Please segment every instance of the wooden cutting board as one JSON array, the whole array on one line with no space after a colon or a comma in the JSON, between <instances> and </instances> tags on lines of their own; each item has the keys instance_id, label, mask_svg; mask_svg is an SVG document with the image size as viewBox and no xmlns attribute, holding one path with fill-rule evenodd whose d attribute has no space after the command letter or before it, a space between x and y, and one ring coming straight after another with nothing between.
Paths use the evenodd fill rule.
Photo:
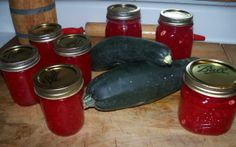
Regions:
<instances>
[{"instance_id":1,"label":"wooden cutting board","mask_svg":"<svg viewBox=\"0 0 236 147\"><path fill-rule=\"evenodd\" d=\"M0 146L3 147L27 146L48 147L62 147L66 146L73 147L150 147L214 147L236 147L236 121L234 121L232 128L226 134L218 136L207 136L192 134L181 127L178 121L178 105L181 93L177 92L160 100L150 104L138 107L109 112L100 112L94 109L89 109L85 111L85 123L80 132L70 137L60 137L53 134L49 131L47 127L39 105L35 105L30 107L21 107L13 103L3 78L0 75ZM203 43L194 43L193 48L193 56L213 58L227 61L229 60L225 53L225 51L219 44ZM92 38L94 44L101 40L101 38ZM232 54L236 54L236 45L230 47L234 47ZM97 76L100 72L93 72L93 77Z\"/></svg>"}]
</instances>

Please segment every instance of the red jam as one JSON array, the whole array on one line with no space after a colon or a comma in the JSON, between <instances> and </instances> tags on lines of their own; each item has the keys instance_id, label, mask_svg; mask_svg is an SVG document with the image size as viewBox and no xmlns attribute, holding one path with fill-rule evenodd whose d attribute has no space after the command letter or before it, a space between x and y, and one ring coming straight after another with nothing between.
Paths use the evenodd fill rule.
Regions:
<instances>
[{"instance_id":1,"label":"red jam","mask_svg":"<svg viewBox=\"0 0 236 147\"><path fill-rule=\"evenodd\" d=\"M0 66L5 80L11 95L11 96L16 104L23 106L29 106L38 103L39 99L37 95L35 95L33 87L33 78L36 73L39 69L40 67L38 63L39 59L39 55L38 54L37 49L31 46L22 45L20 46L14 46L10 48L1 51L0 56Z\"/></svg>"},{"instance_id":2,"label":"red jam","mask_svg":"<svg viewBox=\"0 0 236 147\"><path fill-rule=\"evenodd\" d=\"M45 117L48 128L55 134L61 136L69 136L74 134L78 132L82 128L84 121L84 113L82 100L83 92L83 81L81 71L73 65L58 64L56 65L50 66L41 70L36 76L34 82L35 91L40 97L40 104Z\"/></svg>"},{"instance_id":3,"label":"red jam","mask_svg":"<svg viewBox=\"0 0 236 147\"><path fill-rule=\"evenodd\" d=\"M41 107L45 117L48 128L54 133L60 136L67 136L72 135L76 133L80 130L83 125L84 121L84 115L83 111L82 98L83 92L81 89L81 91L74 95L70 97L64 98L66 99L57 100L53 100L45 99L41 98L40 101Z\"/></svg>"},{"instance_id":4,"label":"red jam","mask_svg":"<svg viewBox=\"0 0 236 147\"><path fill-rule=\"evenodd\" d=\"M68 35L64 35L57 40L56 43L56 52L58 55L58 62L61 63L67 64L71 64L79 68L82 72L83 77L84 81L84 86L86 86L91 80L91 51L90 53L91 46L91 42L89 38L84 35L75 34L72 34Z\"/></svg>"},{"instance_id":5,"label":"red jam","mask_svg":"<svg viewBox=\"0 0 236 147\"><path fill-rule=\"evenodd\" d=\"M72 27L68 28L64 28L62 29L63 33L63 34L67 35L72 34L83 34L84 32L84 31L83 27L75 28Z\"/></svg>"},{"instance_id":6,"label":"red jam","mask_svg":"<svg viewBox=\"0 0 236 147\"><path fill-rule=\"evenodd\" d=\"M119 36L128 36L137 37L141 38L142 36L141 28L140 19L128 20L115 20L109 19L107 20L106 31L106 37Z\"/></svg>"},{"instance_id":7,"label":"red jam","mask_svg":"<svg viewBox=\"0 0 236 147\"><path fill-rule=\"evenodd\" d=\"M40 61L41 63L40 64L44 67L55 64L57 63L57 59L54 51L54 46L53 42L47 42L43 43L45 42L40 43L38 42L32 42L30 41L33 46L37 47L39 52L41 56L41 61Z\"/></svg>"},{"instance_id":8,"label":"red jam","mask_svg":"<svg viewBox=\"0 0 236 147\"><path fill-rule=\"evenodd\" d=\"M184 77L184 81L182 86L181 93L182 98L180 103L179 110L179 120L181 125L187 130L194 133L208 135L220 135L226 132L230 129L234 119L236 111L236 90L234 82L236 78L236 71L233 67L219 61L211 60L198 60L187 65L187 71Z\"/></svg>"},{"instance_id":9,"label":"red jam","mask_svg":"<svg viewBox=\"0 0 236 147\"><path fill-rule=\"evenodd\" d=\"M45 67L57 63L57 57L54 51L55 46L54 45L54 40L63 34L62 33L61 26L58 24L54 24L51 23L47 24L41 24L37 26L35 26L29 31L29 35L30 43L37 48L40 54L41 59L40 61L42 66Z\"/></svg>"},{"instance_id":10,"label":"red jam","mask_svg":"<svg viewBox=\"0 0 236 147\"><path fill-rule=\"evenodd\" d=\"M105 35L106 37L119 36L123 36L142 37L142 31L140 19L140 8L137 7L137 6L129 4L116 4L108 7L107 12L107 22L106 26Z\"/></svg>"},{"instance_id":11,"label":"red jam","mask_svg":"<svg viewBox=\"0 0 236 147\"><path fill-rule=\"evenodd\" d=\"M182 10L169 9L161 12L159 20L159 25L156 30L156 41L166 44L172 51L172 59L174 60L178 59L189 58L191 55L193 40L193 27L192 16L191 14L187 12Z\"/></svg>"}]
</instances>

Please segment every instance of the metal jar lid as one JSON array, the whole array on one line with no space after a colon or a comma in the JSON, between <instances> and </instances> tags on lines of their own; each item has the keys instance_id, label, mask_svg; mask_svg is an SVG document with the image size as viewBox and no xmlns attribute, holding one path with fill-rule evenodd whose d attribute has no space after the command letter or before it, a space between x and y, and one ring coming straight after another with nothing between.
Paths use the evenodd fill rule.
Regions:
<instances>
[{"instance_id":1,"label":"metal jar lid","mask_svg":"<svg viewBox=\"0 0 236 147\"><path fill-rule=\"evenodd\" d=\"M179 26L192 25L193 23L193 15L190 13L184 10L176 9L165 9L167 10L162 10L160 14L159 21L160 22L166 23L174 26Z\"/></svg>"},{"instance_id":2,"label":"metal jar lid","mask_svg":"<svg viewBox=\"0 0 236 147\"><path fill-rule=\"evenodd\" d=\"M56 47L55 49L57 54L61 55L62 56L76 56L84 54L90 51L91 49L91 41L88 37L84 35L74 34L70 34L68 35L64 35L57 39L56 42Z\"/></svg>"},{"instance_id":3,"label":"metal jar lid","mask_svg":"<svg viewBox=\"0 0 236 147\"><path fill-rule=\"evenodd\" d=\"M131 4L113 4L115 5L110 5L107 9L107 18L109 18L117 20L128 20L138 18L140 17L140 8L135 5Z\"/></svg>"},{"instance_id":4,"label":"metal jar lid","mask_svg":"<svg viewBox=\"0 0 236 147\"><path fill-rule=\"evenodd\" d=\"M54 40L60 36L62 35L62 30L60 25L55 23L42 23L44 24L40 24L31 28L31 30L29 32L29 38L31 41L38 42L48 42Z\"/></svg>"},{"instance_id":5,"label":"metal jar lid","mask_svg":"<svg viewBox=\"0 0 236 147\"><path fill-rule=\"evenodd\" d=\"M18 45L16 46L15 46L1 50L0 51L0 69L4 71L12 72L16 72L21 71L28 69L32 67L39 62L40 57L39 56L38 50L34 47L29 45Z\"/></svg>"},{"instance_id":6,"label":"metal jar lid","mask_svg":"<svg viewBox=\"0 0 236 147\"><path fill-rule=\"evenodd\" d=\"M199 59L194 61L193 61L187 65L185 74L184 75L184 80L186 84L189 87L193 90L204 95L217 98L222 98L234 96L236 95L236 69L232 66L224 62L218 60L210 59Z\"/></svg>"},{"instance_id":7,"label":"metal jar lid","mask_svg":"<svg viewBox=\"0 0 236 147\"><path fill-rule=\"evenodd\" d=\"M76 67L72 65L66 64L56 64L58 65L53 65L45 68L38 72L34 79L34 86L36 94L41 97L47 99L54 100L63 99L69 97L73 95L82 89L83 85L83 81L82 74L79 68Z\"/></svg>"}]
</instances>

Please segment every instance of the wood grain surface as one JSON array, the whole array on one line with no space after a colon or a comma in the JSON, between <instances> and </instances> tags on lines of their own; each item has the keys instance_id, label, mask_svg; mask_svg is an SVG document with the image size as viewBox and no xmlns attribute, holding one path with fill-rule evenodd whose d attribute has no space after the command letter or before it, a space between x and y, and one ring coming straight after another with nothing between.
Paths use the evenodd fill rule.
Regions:
<instances>
[{"instance_id":1,"label":"wood grain surface","mask_svg":"<svg viewBox=\"0 0 236 147\"><path fill-rule=\"evenodd\" d=\"M28 107L21 107L15 104L12 100L3 78L0 75L0 147L7 147L66 147L64 146L73 147L236 147L236 121L234 121L232 128L225 134L218 136L208 136L193 134L187 131L180 126L177 116L178 112L178 105L181 93L177 92L153 103L133 108L110 112L100 112L94 109L89 109L85 111L85 123L81 131L74 135L69 137L60 137L53 134L49 131L47 127L39 105L36 105ZM215 44L195 42L193 46L193 56L208 58L213 58L236 63L235 60L229 59L229 55L226 55L228 45L223 48L221 44ZM230 55L236 55L236 49L234 45L229 47ZM100 39L93 39L93 44L97 43ZM100 72L93 72L93 77L97 76Z\"/></svg>"}]
</instances>

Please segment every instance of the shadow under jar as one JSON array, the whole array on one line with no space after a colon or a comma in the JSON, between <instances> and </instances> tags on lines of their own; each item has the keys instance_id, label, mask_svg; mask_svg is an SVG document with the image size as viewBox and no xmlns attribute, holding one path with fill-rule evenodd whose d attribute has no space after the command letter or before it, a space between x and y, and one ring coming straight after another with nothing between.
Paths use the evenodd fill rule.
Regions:
<instances>
[{"instance_id":1,"label":"shadow under jar","mask_svg":"<svg viewBox=\"0 0 236 147\"><path fill-rule=\"evenodd\" d=\"M85 86L90 82L91 78L91 51L90 53L91 47L91 41L88 37L84 35L74 34L70 34L68 35L64 35L56 40L56 46L55 51L58 56L58 62L61 63L67 64L71 64L79 68L80 68L81 71L83 76L84 82L84 86Z\"/></svg>"},{"instance_id":2,"label":"shadow under jar","mask_svg":"<svg viewBox=\"0 0 236 147\"><path fill-rule=\"evenodd\" d=\"M69 136L74 134L78 132L82 128L84 121L84 113L82 101L83 89L83 80L81 71L76 67L72 65L62 64L58 64L56 65L49 66L45 68L38 72L34 79L34 86L36 94L40 97L40 102L41 108L44 114L48 128L55 134L61 136Z\"/></svg>"},{"instance_id":3,"label":"shadow under jar","mask_svg":"<svg viewBox=\"0 0 236 147\"><path fill-rule=\"evenodd\" d=\"M193 15L190 13L186 11L177 9L167 9L162 11L161 11L159 19L159 25L156 30L156 41L166 44L170 49L171 47L172 55L172 60L188 58L191 56L193 40Z\"/></svg>"},{"instance_id":4,"label":"shadow under jar","mask_svg":"<svg viewBox=\"0 0 236 147\"><path fill-rule=\"evenodd\" d=\"M52 65L57 63L57 60L56 55L54 51L55 47L54 45L54 41L63 34L62 30L60 25L55 23L45 23L32 27L31 30L29 32L29 38L31 45L35 46L38 50L41 57L41 65L44 67L48 67L46 66Z\"/></svg>"},{"instance_id":5,"label":"shadow under jar","mask_svg":"<svg viewBox=\"0 0 236 147\"><path fill-rule=\"evenodd\" d=\"M33 78L34 76L38 71L41 66L39 64L40 57L36 48L32 46L26 45L17 45L19 46L15 46L1 50L0 53L0 69L2 70L3 76L5 80L11 95L11 96L15 103L22 106L29 106L38 103L39 99L37 95L35 95L33 87Z\"/></svg>"},{"instance_id":6,"label":"shadow under jar","mask_svg":"<svg viewBox=\"0 0 236 147\"><path fill-rule=\"evenodd\" d=\"M119 36L123 36L142 37L141 19L140 12L140 8L135 5L131 4L113 4L115 5L110 5L107 9L107 21L106 25L105 34L106 37Z\"/></svg>"},{"instance_id":7,"label":"shadow under jar","mask_svg":"<svg viewBox=\"0 0 236 147\"><path fill-rule=\"evenodd\" d=\"M236 108L236 69L230 65L218 60L208 59L199 59L192 62L186 67L186 71L183 77L183 83L181 91L181 95L182 97L179 108L179 119L180 123L183 127L191 132L199 134L208 135L220 135L228 131L231 127L235 116Z\"/></svg>"}]
</instances>

